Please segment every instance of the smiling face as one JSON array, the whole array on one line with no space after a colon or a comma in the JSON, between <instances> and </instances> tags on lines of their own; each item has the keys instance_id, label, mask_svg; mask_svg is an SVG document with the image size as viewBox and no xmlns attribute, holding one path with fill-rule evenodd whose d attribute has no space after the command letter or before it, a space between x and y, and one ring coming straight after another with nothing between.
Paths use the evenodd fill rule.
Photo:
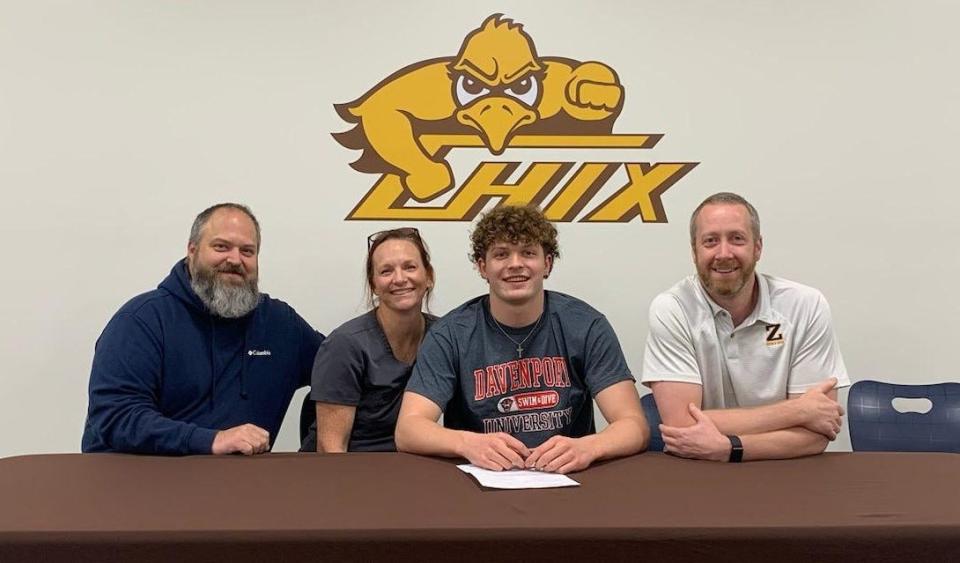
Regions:
<instances>
[{"instance_id":1,"label":"smiling face","mask_svg":"<svg viewBox=\"0 0 960 563\"><path fill-rule=\"evenodd\" d=\"M414 243L408 240L393 238L380 243L375 249L372 255L372 268L371 289L379 301L379 306L397 312L420 311L426 293L433 286L433 277L424 265L419 250Z\"/></svg>"},{"instance_id":2,"label":"smiling face","mask_svg":"<svg viewBox=\"0 0 960 563\"><path fill-rule=\"evenodd\" d=\"M188 244L188 261L192 276L201 273L207 274L225 283L239 286L252 280L256 282L258 274L258 248L254 223L247 214L237 209L223 208L213 213L202 230L199 241L195 244Z\"/></svg>"},{"instance_id":3,"label":"smiling face","mask_svg":"<svg viewBox=\"0 0 960 563\"><path fill-rule=\"evenodd\" d=\"M711 297L719 303L743 296L745 292L752 292L755 267L761 256L762 240L754 236L748 211L742 204L706 204L699 212L695 220L695 232L693 242L693 254L697 272L703 286Z\"/></svg>"},{"instance_id":4,"label":"smiling face","mask_svg":"<svg viewBox=\"0 0 960 563\"><path fill-rule=\"evenodd\" d=\"M259 299L258 286L258 248L256 228L250 216L240 210L232 208L221 208L214 212L203 227L198 242L188 244L188 268L193 289L211 312L222 317L233 318L245 315L255 307Z\"/></svg>"},{"instance_id":5,"label":"smiling face","mask_svg":"<svg viewBox=\"0 0 960 563\"><path fill-rule=\"evenodd\" d=\"M510 307L522 307L536 303L543 292L544 280L549 274L552 267L553 256L545 256L542 244L524 242L514 243L495 241L486 251L485 258L478 260L477 264L481 275L489 283L490 291L491 307L502 305Z\"/></svg>"}]
</instances>

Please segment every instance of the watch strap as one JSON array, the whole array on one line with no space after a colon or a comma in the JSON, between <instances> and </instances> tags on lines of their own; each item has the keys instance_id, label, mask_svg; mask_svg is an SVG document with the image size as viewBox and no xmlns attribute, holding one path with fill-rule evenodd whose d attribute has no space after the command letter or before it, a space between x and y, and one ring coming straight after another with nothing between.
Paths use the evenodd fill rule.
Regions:
<instances>
[{"instance_id":1,"label":"watch strap","mask_svg":"<svg viewBox=\"0 0 960 563\"><path fill-rule=\"evenodd\" d=\"M739 437L735 435L728 435L727 438L729 439L731 446L730 456L728 461L731 463L738 463L742 462L743 456L743 448L742 443Z\"/></svg>"}]
</instances>

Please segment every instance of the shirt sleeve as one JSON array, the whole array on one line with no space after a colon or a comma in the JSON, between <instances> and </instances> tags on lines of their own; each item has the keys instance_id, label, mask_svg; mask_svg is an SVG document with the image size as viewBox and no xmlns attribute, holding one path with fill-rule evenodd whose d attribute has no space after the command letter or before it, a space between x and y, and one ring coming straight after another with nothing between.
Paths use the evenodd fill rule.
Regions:
<instances>
[{"instance_id":1,"label":"shirt sleeve","mask_svg":"<svg viewBox=\"0 0 960 563\"><path fill-rule=\"evenodd\" d=\"M587 333L585 363L585 380L591 395L595 396L608 386L621 381L635 381L625 359L620 343L616 334L606 317L600 316L592 325Z\"/></svg>"},{"instance_id":2,"label":"shirt sleeve","mask_svg":"<svg viewBox=\"0 0 960 563\"><path fill-rule=\"evenodd\" d=\"M130 314L118 314L108 324L97 343L89 385L88 430L96 433L111 450L130 453L181 455L190 454L209 454L217 431L163 416L158 407L162 357L162 345L160 340L142 320Z\"/></svg>"},{"instance_id":3,"label":"shirt sleeve","mask_svg":"<svg viewBox=\"0 0 960 563\"><path fill-rule=\"evenodd\" d=\"M641 382L645 385L659 381L670 381L691 383L702 385L702 379L696 356L691 330L685 314L676 298L668 294L660 294L652 301L649 312L649 330L646 344Z\"/></svg>"},{"instance_id":4,"label":"shirt sleeve","mask_svg":"<svg viewBox=\"0 0 960 563\"><path fill-rule=\"evenodd\" d=\"M823 295L818 292L816 298L817 300L792 360L787 392L791 394L801 394L825 379L836 377L838 381L837 388L850 386L850 382L837 340L832 327L832 318L829 306Z\"/></svg>"},{"instance_id":5,"label":"shirt sleeve","mask_svg":"<svg viewBox=\"0 0 960 563\"><path fill-rule=\"evenodd\" d=\"M445 411L447 406L454 396L457 383L458 357L455 344L446 327L432 329L428 332L420 349L405 391L416 393L429 399L440 407L441 411Z\"/></svg>"},{"instance_id":6,"label":"shirt sleeve","mask_svg":"<svg viewBox=\"0 0 960 563\"><path fill-rule=\"evenodd\" d=\"M355 338L348 334L335 332L320 344L313 366L312 379L311 399L315 401L354 406L359 404L363 392L365 367L366 360Z\"/></svg>"}]
</instances>

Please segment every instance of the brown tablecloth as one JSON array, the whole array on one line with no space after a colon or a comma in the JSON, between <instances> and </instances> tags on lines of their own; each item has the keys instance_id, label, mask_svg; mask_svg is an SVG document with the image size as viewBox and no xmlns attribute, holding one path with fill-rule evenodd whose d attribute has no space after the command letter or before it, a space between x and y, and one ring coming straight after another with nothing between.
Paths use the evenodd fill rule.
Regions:
<instances>
[{"instance_id":1,"label":"brown tablecloth","mask_svg":"<svg viewBox=\"0 0 960 563\"><path fill-rule=\"evenodd\" d=\"M583 485L577 488L515 491L483 490L451 461L400 454L356 454L274 454L251 458L202 456L170 458L101 454L37 455L0 459L0 561L172 561L177 560L256 561L331 561L385 559L462 561L673 560L755 561L956 560L960 557L960 456L954 454L834 453L799 460L727 464L691 461L650 453L600 464L572 476Z\"/></svg>"}]
</instances>

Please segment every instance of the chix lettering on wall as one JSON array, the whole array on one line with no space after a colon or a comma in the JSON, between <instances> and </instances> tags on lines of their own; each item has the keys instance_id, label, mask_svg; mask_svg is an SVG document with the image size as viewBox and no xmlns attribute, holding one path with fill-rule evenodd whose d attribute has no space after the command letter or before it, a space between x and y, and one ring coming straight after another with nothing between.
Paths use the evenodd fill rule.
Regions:
<instances>
[{"instance_id":1,"label":"chix lettering on wall","mask_svg":"<svg viewBox=\"0 0 960 563\"><path fill-rule=\"evenodd\" d=\"M564 158L563 149L638 150L653 148L664 135L613 133L613 126L623 107L624 89L615 70L601 62L539 56L533 41L520 25L496 13L467 35L457 55L416 62L388 76L355 101L335 106L342 119L356 126L333 137L345 147L362 151L361 157L350 165L359 172L379 174L372 187L348 215L349 220L426 220L471 221L494 197L502 204L537 203L552 222L628 222L639 216L645 222L667 222L661 195L699 163L691 162L572 161ZM447 158L452 149L476 149L499 157L508 147L544 151L544 161L483 161L471 170L455 171ZM627 180L600 202L596 196L620 172ZM518 172L519 179L507 183Z\"/></svg>"}]
</instances>

